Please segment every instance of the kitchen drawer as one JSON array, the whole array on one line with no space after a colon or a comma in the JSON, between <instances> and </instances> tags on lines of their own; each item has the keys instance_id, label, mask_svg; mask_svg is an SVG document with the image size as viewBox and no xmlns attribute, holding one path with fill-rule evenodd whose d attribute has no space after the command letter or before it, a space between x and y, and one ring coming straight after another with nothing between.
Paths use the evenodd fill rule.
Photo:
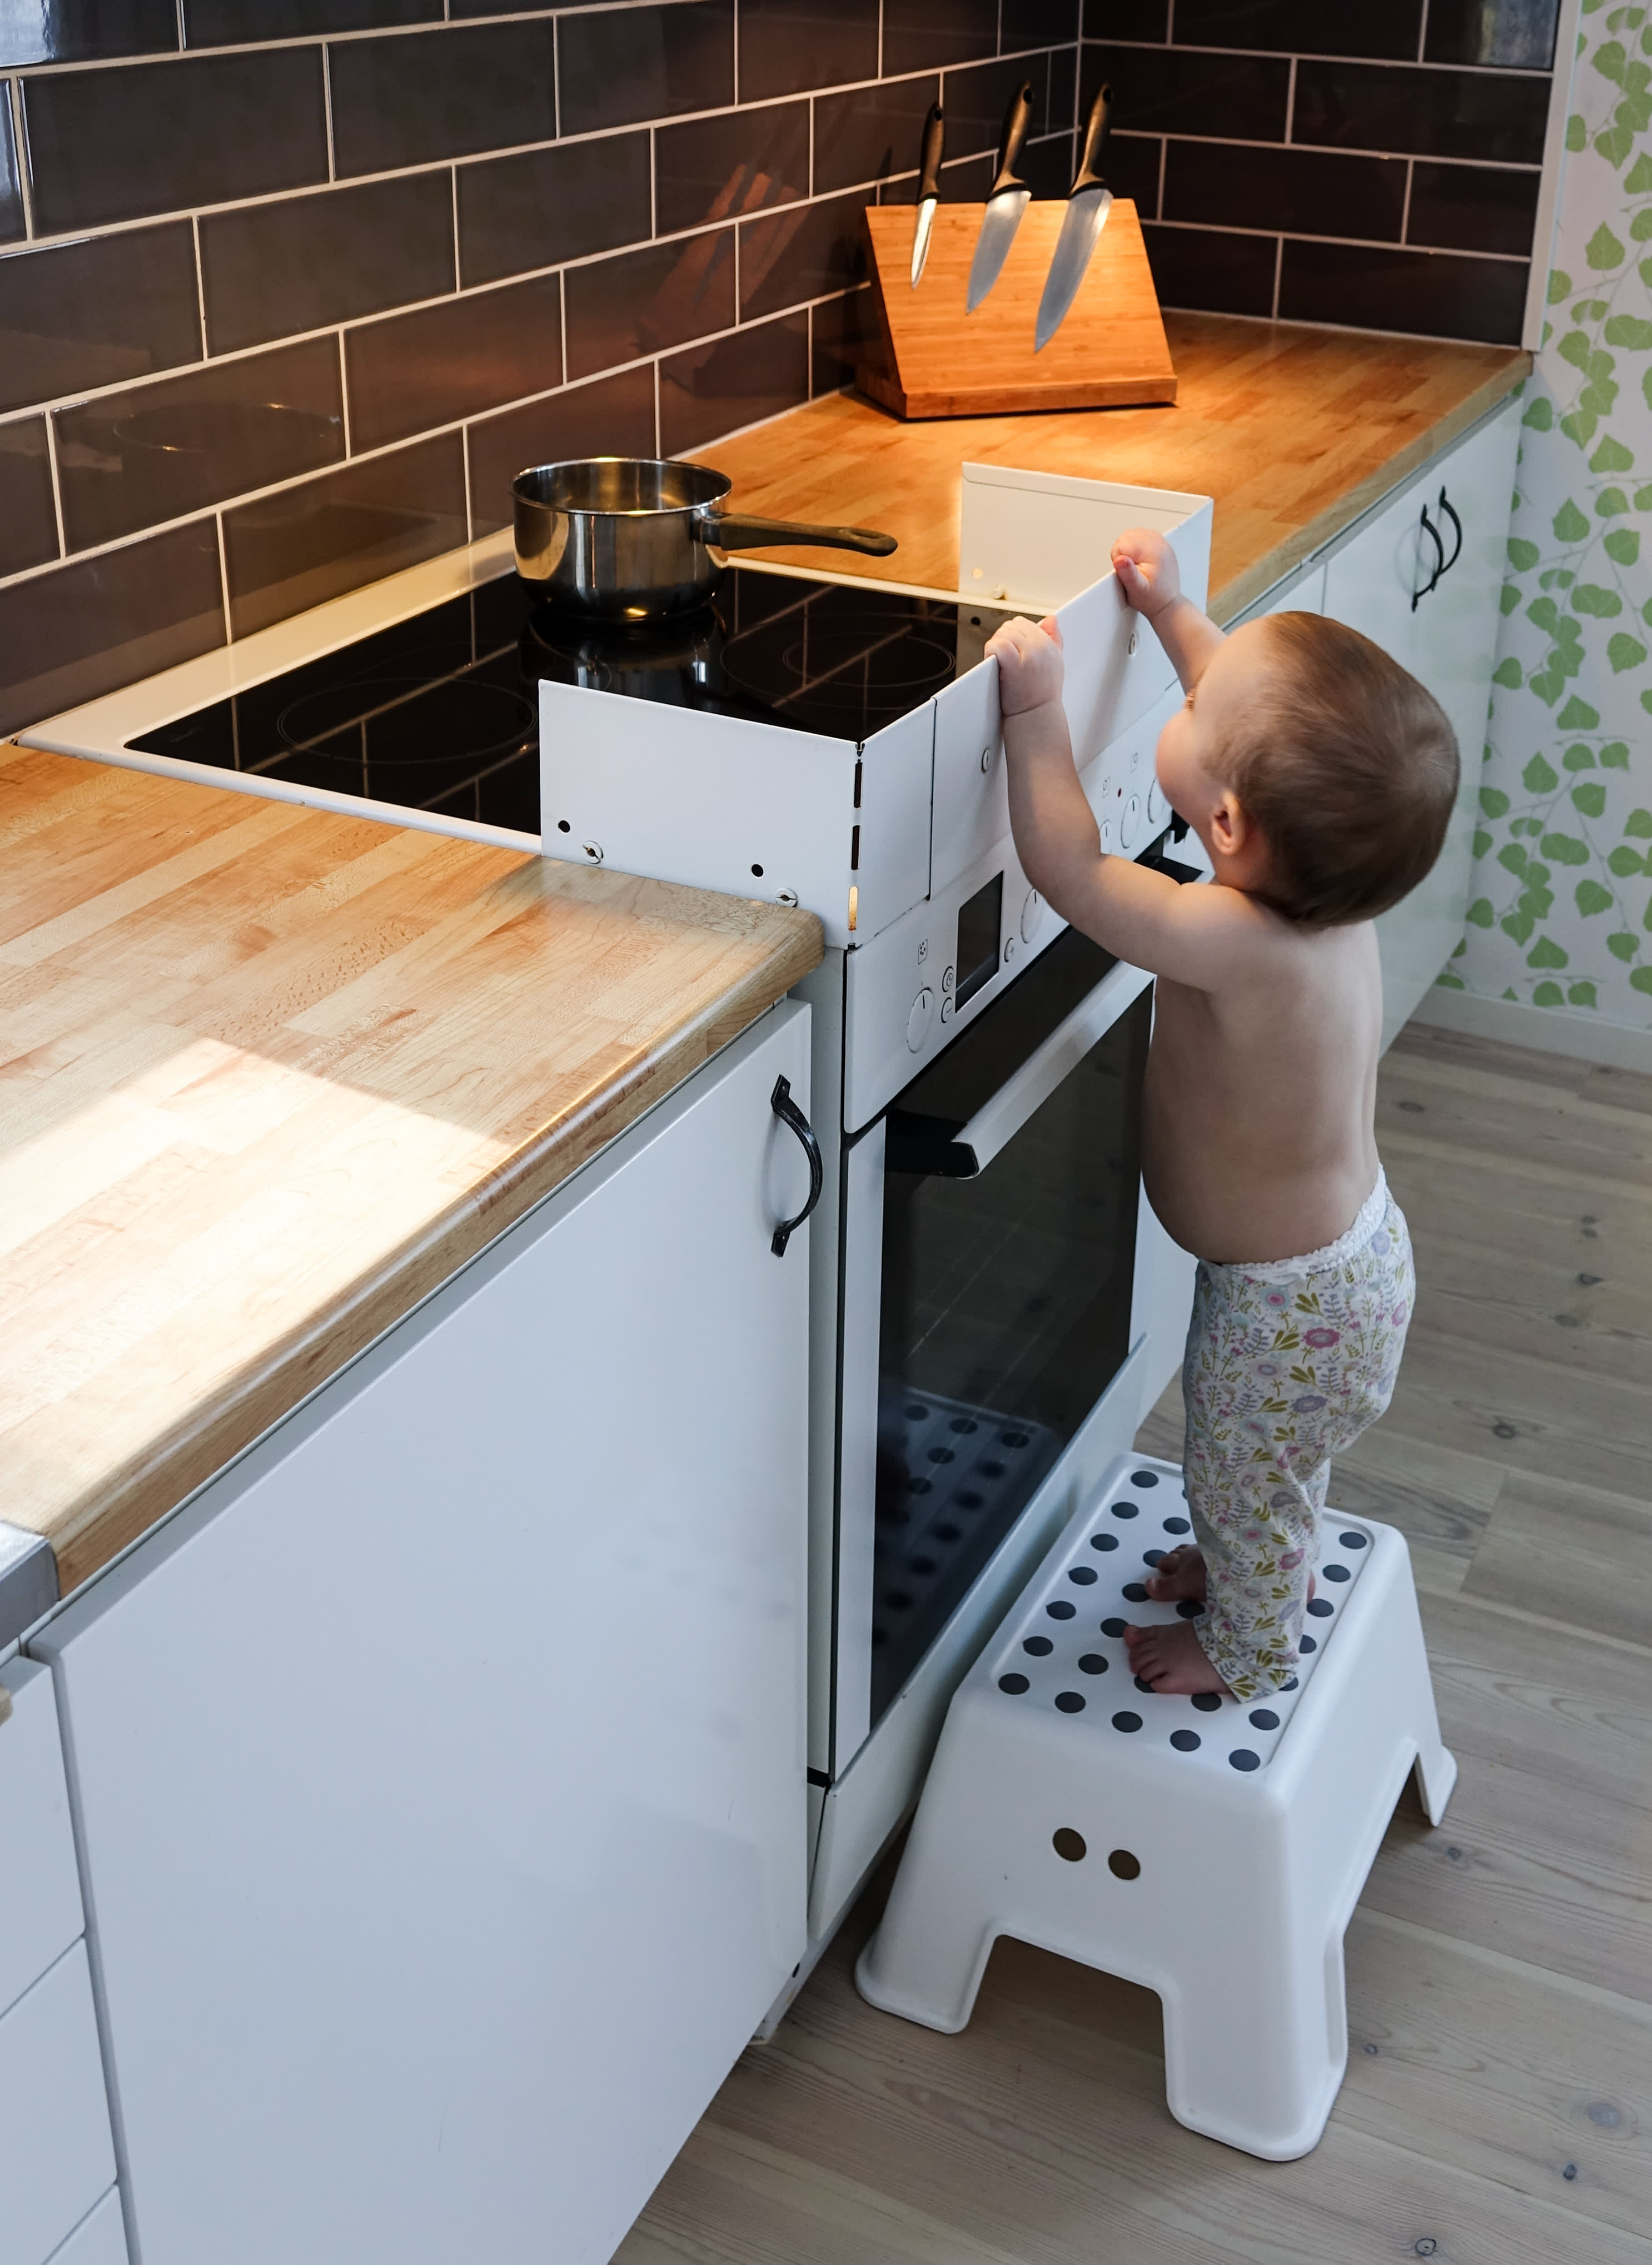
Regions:
<instances>
[{"instance_id":1,"label":"kitchen drawer","mask_svg":"<svg viewBox=\"0 0 1652 2265\"><path fill-rule=\"evenodd\" d=\"M130 2265L118 2190L112 2189L51 2256L47 2265Z\"/></svg>"},{"instance_id":2,"label":"kitchen drawer","mask_svg":"<svg viewBox=\"0 0 1652 2265\"><path fill-rule=\"evenodd\" d=\"M103 2072L84 1944L76 1942L0 2021L0 2265L43 2265L113 2183L115 2171Z\"/></svg>"},{"instance_id":3,"label":"kitchen drawer","mask_svg":"<svg viewBox=\"0 0 1652 2265\"><path fill-rule=\"evenodd\" d=\"M5 1853L0 1869L0 2014L14 2004L83 1932L84 1921L51 1671L38 1663L18 1658L0 1670L0 1682L11 1695L11 1719L0 1723L0 1846Z\"/></svg>"}]
</instances>

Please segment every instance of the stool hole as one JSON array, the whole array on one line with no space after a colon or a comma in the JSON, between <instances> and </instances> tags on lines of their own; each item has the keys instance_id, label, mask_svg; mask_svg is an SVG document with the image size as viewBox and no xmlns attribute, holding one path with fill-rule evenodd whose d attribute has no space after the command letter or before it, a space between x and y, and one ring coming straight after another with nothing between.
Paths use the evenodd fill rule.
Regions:
<instances>
[{"instance_id":1,"label":"stool hole","mask_svg":"<svg viewBox=\"0 0 1652 2265\"><path fill-rule=\"evenodd\" d=\"M1141 1870L1140 1860L1132 1853L1125 1849L1116 1849L1110 1853L1107 1861L1110 1871L1118 1879L1132 1882L1139 1876Z\"/></svg>"},{"instance_id":2,"label":"stool hole","mask_svg":"<svg viewBox=\"0 0 1652 2265\"><path fill-rule=\"evenodd\" d=\"M1063 1827L1057 1830L1052 1837L1052 1846L1059 1856L1070 1862L1082 1861L1088 1853L1087 1843L1081 1835L1073 1829Z\"/></svg>"}]
</instances>

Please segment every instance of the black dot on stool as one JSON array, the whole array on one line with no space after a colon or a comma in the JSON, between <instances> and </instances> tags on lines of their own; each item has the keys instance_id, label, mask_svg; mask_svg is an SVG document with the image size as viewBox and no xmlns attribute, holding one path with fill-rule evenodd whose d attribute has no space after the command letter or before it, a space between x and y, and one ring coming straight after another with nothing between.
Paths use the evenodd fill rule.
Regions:
<instances>
[{"instance_id":1,"label":"black dot on stool","mask_svg":"<svg viewBox=\"0 0 1652 2265\"><path fill-rule=\"evenodd\" d=\"M1198 1750L1202 1743L1198 1734L1190 1730L1183 1729L1171 1733L1169 1744L1178 1752L1190 1752Z\"/></svg>"},{"instance_id":2,"label":"black dot on stool","mask_svg":"<svg viewBox=\"0 0 1652 2265\"><path fill-rule=\"evenodd\" d=\"M1136 1676L1133 1679L1137 1689L1150 1695L1153 1693L1154 1686L1149 1682L1139 1676Z\"/></svg>"},{"instance_id":3,"label":"black dot on stool","mask_svg":"<svg viewBox=\"0 0 1652 2265\"><path fill-rule=\"evenodd\" d=\"M1252 1751L1246 1749L1239 1749L1232 1752L1229 1756L1230 1765L1239 1771L1248 1773L1260 1767L1260 1758Z\"/></svg>"},{"instance_id":4,"label":"black dot on stool","mask_svg":"<svg viewBox=\"0 0 1652 2265\"><path fill-rule=\"evenodd\" d=\"M1258 1708L1250 1713L1248 1719L1253 1726L1263 1730L1272 1730L1278 1727L1280 1717L1270 1709Z\"/></svg>"},{"instance_id":5,"label":"black dot on stool","mask_svg":"<svg viewBox=\"0 0 1652 2265\"><path fill-rule=\"evenodd\" d=\"M1326 1580L1335 1583L1347 1582L1350 1577L1350 1569L1342 1564L1331 1564L1321 1567Z\"/></svg>"},{"instance_id":6,"label":"black dot on stool","mask_svg":"<svg viewBox=\"0 0 1652 2265\"><path fill-rule=\"evenodd\" d=\"M979 1427L977 1420L970 1417L959 1416L950 1419L950 1428L956 1434L967 1434L974 1432Z\"/></svg>"},{"instance_id":7,"label":"black dot on stool","mask_svg":"<svg viewBox=\"0 0 1652 2265\"><path fill-rule=\"evenodd\" d=\"M1197 1599L1184 1599L1178 1602L1175 1608L1178 1615L1187 1620L1201 1616L1204 1609L1204 1605Z\"/></svg>"},{"instance_id":8,"label":"black dot on stool","mask_svg":"<svg viewBox=\"0 0 1652 2265\"><path fill-rule=\"evenodd\" d=\"M1340 1545L1350 1550L1362 1549L1367 1546L1367 1538L1365 1534L1352 1531L1341 1533L1338 1538Z\"/></svg>"},{"instance_id":9,"label":"black dot on stool","mask_svg":"<svg viewBox=\"0 0 1652 2265\"><path fill-rule=\"evenodd\" d=\"M1089 1674L1099 1674L1108 1671L1110 1663L1104 1655L1088 1653L1080 1657L1078 1664L1081 1671Z\"/></svg>"},{"instance_id":10,"label":"black dot on stool","mask_svg":"<svg viewBox=\"0 0 1652 2265\"><path fill-rule=\"evenodd\" d=\"M1028 1445L1030 1436L1027 1432L1015 1429L1007 1429L999 1435L1001 1444L1014 1449L1019 1449Z\"/></svg>"},{"instance_id":11,"label":"black dot on stool","mask_svg":"<svg viewBox=\"0 0 1652 2265\"><path fill-rule=\"evenodd\" d=\"M1299 1687L1299 1678L1292 1676L1287 1679L1281 1687L1284 1692L1293 1691Z\"/></svg>"},{"instance_id":12,"label":"black dot on stool","mask_svg":"<svg viewBox=\"0 0 1652 2265\"><path fill-rule=\"evenodd\" d=\"M1305 1654L1311 1654L1317 1650L1317 1640L1310 1635L1305 1635L1299 1641L1299 1650Z\"/></svg>"},{"instance_id":13,"label":"black dot on stool","mask_svg":"<svg viewBox=\"0 0 1652 2265\"><path fill-rule=\"evenodd\" d=\"M1322 1618L1330 1616L1334 1610L1334 1606L1330 1601L1322 1598L1316 1598L1310 1601L1306 1608L1308 1613L1315 1617Z\"/></svg>"},{"instance_id":14,"label":"black dot on stool","mask_svg":"<svg viewBox=\"0 0 1652 2265\"><path fill-rule=\"evenodd\" d=\"M1149 1471L1139 1470L1132 1474L1132 1483L1137 1487L1148 1489L1155 1487L1159 1482L1158 1475Z\"/></svg>"},{"instance_id":15,"label":"black dot on stool","mask_svg":"<svg viewBox=\"0 0 1652 2265\"><path fill-rule=\"evenodd\" d=\"M1190 1531L1190 1523L1187 1518L1177 1517L1167 1517L1163 1522L1164 1530L1173 1533L1184 1533Z\"/></svg>"},{"instance_id":16,"label":"black dot on stool","mask_svg":"<svg viewBox=\"0 0 1652 2265\"><path fill-rule=\"evenodd\" d=\"M1161 1548L1154 1548L1144 1552L1144 1562L1151 1566L1158 1566L1167 1553Z\"/></svg>"},{"instance_id":17,"label":"black dot on stool","mask_svg":"<svg viewBox=\"0 0 1652 2265\"><path fill-rule=\"evenodd\" d=\"M990 1478L996 1478L1003 1475L1006 1468L1002 1462L995 1460L986 1460L981 1462L979 1468L984 1475Z\"/></svg>"},{"instance_id":18,"label":"black dot on stool","mask_svg":"<svg viewBox=\"0 0 1652 2265\"><path fill-rule=\"evenodd\" d=\"M1122 1637L1125 1630L1126 1623L1121 1617L1109 1617L1101 1623L1101 1629L1103 1634L1115 1638Z\"/></svg>"},{"instance_id":19,"label":"black dot on stool","mask_svg":"<svg viewBox=\"0 0 1652 2265\"><path fill-rule=\"evenodd\" d=\"M1091 1536L1091 1547L1098 1551L1110 1552L1117 1549L1119 1545L1117 1537L1105 1533Z\"/></svg>"},{"instance_id":20,"label":"black dot on stool","mask_svg":"<svg viewBox=\"0 0 1652 2265\"><path fill-rule=\"evenodd\" d=\"M930 1411L925 1407L920 1404L913 1404L907 1406L905 1411L906 1421L913 1423L920 1422L927 1419Z\"/></svg>"},{"instance_id":21,"label":"black dot on stool","mask_svg":"<svg viewBox=\"0 0 1652 2265\"><path fill-rule=\"evenodd\" d=\"M1057 1694L1054 1703L1058 1709L1068 1714L1075 1714L1084 1709L1087 1702L1083 1695L1075 1692L1065 1691Z\"/></svg>"},{"instance_id":22,"label":"black dot on stool","mask_svg":"<svg viewBox=\"0 0 1652 2265\"><path fill-rule=\"evenodd\" d=\"M1023 1640L1022 1650L1033 1657L1045 1657L1053 1650L1052 1640L1042 1635L1036 1635Z\"/></svg>"},{"instance_id":23,"label":"black dot on stool","mask_svg":"<svg viewBox=\"0 0 1652 2265\"><path fill-rule=\"evenodd\" d=\"M1145 1601L1148 1594L1144 1584L1139 1582L1132 1582L1124 1586L1122 1593L1126 1599L1134 1602Z\"/></svg>"},{"instance_id":24,"label":"black dot on stool","mask_svg":"<svg viewBox=\"0 0 1652 2265\"><path fill-rule=\"evenodd\" d=\"M1008 1695L1018 1695L1023 1693L1030 1688L1030 1681L1026 1676L1017 1672L1009 1672L999 1678L999 1688Z\"/></svg>"},{"instance_id":25,"label":"black dot on stool","mask_svg":"<svg viewBox=\"0 0 1652 2265\"><path fill-rule=\"evenodd\" d=\"M1119 1518L1132 1518L1139 1515L1139 1506L1130 1502L1121 1502L1111 1505L1111 1514Z\"/></svg>"},{"instance_id":26,"label":"black dot on stool","mask_svg":"<svg viewBox=\"0 0 1652 2265\"><path fill-rule=\"evenodd\" d=\"M1068 1578L1078 1585L1088 1585L1095 1584L1098 1577L1095 1569L1081 1564L1069 1569Z\"/></svg>"},{"instance_id":27,"label":"black dot on stool","mask_svg":"<svg viewBox=\"0 0 1652 2265\"><path fill-rule=\"evenodd\" d=\"M1222 1702L1218 1693L1203 1693L1193 1695L1191 1702L1195 1709L1203 1712L1219 1711Z\"/></svg>"},{"instance_id":28,"label":"black dot on stool","mask_svg":"<svg viewBox=\"0 0 1652 2265\"><path fill-rule=\"evenodd\" d=\"M1113 1727L1122 1732L1135 1732L1142 1727L1142 1718L1132 1711L1121 1711L1114 1715L1111 1719Z\"/></svg>"},{"instance_id":29,"label":"black dot on stool","mask_svg":"<svg viewBox=\"0 0 1652 2265\"><path fill-rule=\"evenodd\" d=\"M1073 1828L1059 1828L1052 1837L1052 1846L1059 1856L1070 1862L1081 1861L1088 1854L1087 1844L1082 1836Z\"/></svg>"},{"instance_id":30,"label":"black dot on stool","mask_svg":"<svg viewBox=\"0 0 1652 2265\"><path fill-rule=\"evenodd\" d=\"M954 1451L943 1446L937 1446L928 1451L929 1460L935 1464L945 1464L954 1460Z\"/></svg>"},{"instance_id":31,"label":"black dot on stool","mask_svg":"<svg viewBox=\"0 0 1652 2265\"><path fill-rule=\"evenodd\" d=\"M1047 1615L1060 1620L1067 1620L1074 1616L1077 1608L1070 1600L1058 1599L1050 1603L1046 1607Z\"/></svg>"}]
</instances>

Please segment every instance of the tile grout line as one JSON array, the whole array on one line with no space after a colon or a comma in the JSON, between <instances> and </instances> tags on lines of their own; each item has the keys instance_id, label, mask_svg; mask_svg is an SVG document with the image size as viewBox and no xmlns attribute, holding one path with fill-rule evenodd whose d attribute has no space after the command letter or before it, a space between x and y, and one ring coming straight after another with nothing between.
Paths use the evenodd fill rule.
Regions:
<instances>
[{"instance_id":1,"label":"tile grout line","mask_svg":"<svg viewBox=\"0 0 1652 2265\"><path fill-rule=\"evenodd\" d=\"M1421 65L1431 76L1462 76L1518 83L1532 83L1554 77L1553 67L1541 71L1524 67L1430 62ZM1415 70L1420 66L1413 58L1336 55L1306 48L1292 51L1297 60L1329 64L1344 68ZM1204 43L1182 43L1173 48L1177 55L1204 55L1249 62L1282 60L1284 51ZM1136 40L1086 38L1081 44L1093 47L1124 47L1135 52L1166 53L1167 42Z\"/></svg>"},{"instance_id":2,"label":"tile grout line","mask_svg":"<svg viewBox=\"0 0 1652 2265\"><path fill-rule=\"evenodd\" d=\"M222 509L217 509L213 513L220 575L221 601L223 615L226 645L233 645L235 639L227 566L227 550Z\"/></svg>"},{"instance_id":3,"label":"tile grout line","mask_svg":"<svg viewBox=\"0 0 1652 2265\"><path fill-rule=\"evenodd\" d=\"M1416 161L1415 157L1408 157L1406 161L1406 173L1400 226L1399 244L1408 248L1408 232L1412 190Z\"/></svg>"},{"instance_id":4,"label":"tile grout line","mask_svg":"<svg viewBox=\"0 0 1652 2265\"><path fill-rule=\"evenodd\" d=\"M1168 164L1168 151L1170 138L1168 135L1160 137L1159 157L1155 205L1153 217L1156 221L1161 217L1163 211L1165 184Z\"/></svg>"},{"instance_id":5,"label":"tile grout line","mask_svg":"<svg viewBox=\"0 0 1652 2265\"><path fill-rule=\"evenodd\" d=\"M1425 64L1429 14L1429 0L1423 0L1419 27L1417 50L1415 60L1419 65Z\"/></svg>"},{"instance_id":6,"label":"tile grout line","mask_svg":"<svg viewBox=\"0 0 1652 2265\"><path fill-rule=\"evenodd\" d=\"M458 189L458 168L456 164L450 168L454 288L455 296L462 294L464 288L462 273Z\"/></svg>"},{"instance_id":7,"label":"tile grout line","mask_svg":"<svg viewBox=\"0 0 1652 2265\"><path fill-rule=\"evenodd\" d=\"M1293 146L1294 107L1296 97L1298 72L1298 58L1293 55L1290 59L1287 88L1287 97L1283 142L1286 146Z\"/></svg>"},{"instance_id":8,"label":"tile grout line","mask_svg":"<svg viewBox=\"0 0 1652 2265\"><path fill-rule=\"evenodd\" d=\"M353 461L347 361L346 355L345 331L341 329L336 332L340 390L341 415L345 448L344 462Z\"/></svg>"},{"instance_id":9,"label":"tile grout line","mask_svg":"<svg viewBox=\"0 0 1652 2265\"><path fill-rule=\"evenodd\" d=\"M55 419L48 415L45 419L49 470L59 553L58 562L44 562L38 572L49 572L51 564L60 564L68 557L65 527L62 506Z\"/></svg>"},{"instance_id":10,"label":"tile grout line","mask_svg":"<svg viewBox=\"0 0 1652 2265\"><path fill-rule=\"evenodd\" d=\"M1270 307L1270 319L1277 321L1278 317L1282 280L1283 258L1285 238L1282 232L1276 239L1276 252Z\"/></svg>"},{"instance_id":11,"label":"tile grout line","mask_svg":"<svg viewBox=\"0 0 1652 2265\"><path fill-rule=\"evenodd\" d=\"M335 142L330 55L329 49L324 43L321 50L324 129L327 152L328 182L334 183L337 179L337 157Z\"/></svg>"},{"instance_id":12,"label":"tile grout line","mask_svg":"<svg viewBox=\"0 0 1652 2265\"><path fill-rule=\"evenodd\" d=\"M196 291L198 320L200 345L200 363L203 368L211 359L208 339L204 294L204 272L201 253L199 220L192 215L190 222Z\"/></svg>"},{"instance_id":13,"label":"tile grout line","mask_svg":"<svg viewBox=\"0 0 1652 2265\"><path fill-rule=\"evenodd\" d=\"M11 117L13 138L24 215L25 243L32 243L35 237L35 224L32 157L26 134L26 118L21 77L8 79L8 98Z\"/></svg>"}]
</instances>

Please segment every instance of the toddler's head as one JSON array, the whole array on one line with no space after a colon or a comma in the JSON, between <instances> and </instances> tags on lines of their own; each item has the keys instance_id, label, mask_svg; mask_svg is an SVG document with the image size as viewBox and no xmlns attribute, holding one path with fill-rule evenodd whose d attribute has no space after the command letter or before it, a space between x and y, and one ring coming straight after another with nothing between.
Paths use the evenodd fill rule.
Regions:
<instances>
[{"instance_id":1,"label":"toddler's head","mask_svg":"<svg viewBox=\"0 0 1652 2265\"><path fill-rule=\"evenodd\" d=\"M1325 927L1374 917L1405 896L1431 869L1442 847L1459 788L1459 754L1450 722L1430 693L1378 645L1351 628L1311 613L1282 613L1246 626L1219 657L1240 662L1212 691L1214 735L1201 734L1203 767L1230 790L1266 848L1263 878L1251 891L1303 926Z\"/></svg>"}]
</instances>

